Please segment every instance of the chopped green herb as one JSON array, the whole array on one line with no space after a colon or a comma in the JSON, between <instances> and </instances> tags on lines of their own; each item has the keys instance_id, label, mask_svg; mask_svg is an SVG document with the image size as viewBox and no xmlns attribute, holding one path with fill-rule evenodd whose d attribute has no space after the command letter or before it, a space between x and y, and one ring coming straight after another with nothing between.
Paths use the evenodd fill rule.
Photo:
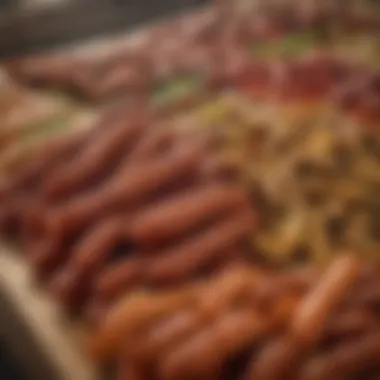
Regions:
<instances>
[{"instance_id":1,"label":"chopped green herb","mask_svg":"<svg viewBox=\"0 0 380 380\"><path fill-rule=\"evenodd\" d=\"M201 89L202 85L202 81L200 76L194 75L187 75L175 79L169 82L162 83L157 86L153 94L153 103L163 104L168 103L195 93Z\"/></svg>"},{"instance_id":2,"label":"chopped green herb","mask_svg":"<svg viewBox=\"0 0 380 380\"><path fill-rule=\"evenodd\" d=\"M316 46L318 40L316 34L311 31L306 31L287 35L271 41L255 42L252 46L252 54L256 57L263 59L272 59L281 56L281 57L294 58L298 57Z\"/></svg>"}]
</instances>

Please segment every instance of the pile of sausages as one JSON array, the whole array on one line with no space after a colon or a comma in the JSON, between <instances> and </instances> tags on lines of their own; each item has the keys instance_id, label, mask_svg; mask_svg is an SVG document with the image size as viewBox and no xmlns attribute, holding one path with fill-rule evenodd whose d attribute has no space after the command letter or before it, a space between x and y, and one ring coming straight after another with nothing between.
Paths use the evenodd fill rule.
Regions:
<instances>
[{"instance_id":1,"label":"pile of sausages","mask_svg":"<svg viewBox=\"0 0 380 380\"><path fill-rule=\"evenodd\" d=\"M334 98L339 107L352 114L357 118L368 121L370 127L376 128L379 124L380 120L380 70L371 72L368 72L341 86L335 91Z\"/></svg>"},{"instance_id":2,"label":"pile of sausages","mask_svg":"<svg viewBox=\"0 0 380 380\"><path fill-rule=\"evenodd\" d=\"M92 326L88 339L88 351L96 362L117 365L119 379L272 379L276 380L361 379L375 380L380 370L378 355L380 348L380 274L377 267L364 267L355 257L345 253L324 270L307 267L290 271L277 272L252 265L247 241L257 223L254 208L236 174L218 160L216 142L208 132L178 131L167 121L155 119L148 108L118 108L110 111L89 131L76 134L46 146L43 155L37 156L10 180L2 185L0 192L0 230L19 239L26 257L52 293L71 311L81 314Z\"/></svg>"},{"instance_id":3,"label":"pile of sausages","mask_svg":"<svg viewBox=\"0 0 380 380\"><path fill-rule=\"evenodd\" d=\"M255 41L306 29L314 26L315 19L313 15L306 15L292 4L289 9L278 9L279 3L260 12L253 10L245 12L244 16L232 17L224 17L234 11L226 7L215 7L151 27L136 44L126 44L114 48L109 54L97 57L90 55L79 56L64 54L26 58L10 62L6 65L10 74L16 81L28 86L54 88L70 92L93 101L103 101L130 94L148 95L160 81L169 79L177 74L197 72L203 75L208 86L221 86L229 84L232 76L243 69L252 62L251 46ZM331 17L324 16L322 22L331 23ZM320 12L314 8L312 14ZM356 28L364 29L366 24Z\"/></svg>"},{"instance_id":4,"label":"pile of sausages","mask_svg":"<svg viewBox=\"0 0 380 380\"><path fill-rule=\"evenodd\" d=\"M246 252L246 240L255 227L255 216L245 189L228 170L217 164L217 155L213 154L213 138L208 133L176 132L167 125L159 125L159 121L151 121L147 109L135 109L133 114L129 111L119 109L111 112L89 132L78 134L48 147L42 156L35 158L10 180L4 183L0 193L0 227L3 232L15 235L20 239L26 256L41 278L48 282L50 290L72 311L82 311L105 308L126 291L141 287L171 287L205 274L239 256L243 257Z\"/></svg>"},{"instance_id":5,"label":"pile of sausages","mask_svg":"<svg viewBox=\"0 0 380 380\"><path fill-rule=\"evenodd\" d=\"M217 275L204 282L194 284L169 292L142 292L127 296L114 306L98 329L91 336L88 344L90 352L95 359L101 361L117 361L119 370L118 379L243 379L268 380L377 379L380 368L378 353L380 349L379 306L379 273L375 269L364 268L349 254L336 259L326 270L316 271L306 268L283 274L252 268L238 262L231 264Z\"/></svg>"},{"instance_id":6,"label":"pile of sausages","mask_svg":"<svg viewBox=\"0 0 380 380\"><path fill-rule=\"evenodd\" d=\"M278 102L300 101L304 102L325 99L344 111L359 119L376 126L380 120L380 71L376 69L372 70L365 67L358 67L338 59L319 54L315 54L291 62L287 61L279 61L270 63L264 62L254 62L243 72L234 79L237 86L252 95Z\"/></svg>"},{"instance_id":7,"label":"pile of sausages","mask_svg":"<svg viewBox=\"0 0 380 380\"><path fill-rule=\"evenodd\" d=\"M117 364L119 379L157 379L334 380L376 380L380 371L380 273L377 268L365 267L349 254L339 257L324 270L307 267L289 272L278 272L251 265L255 255L248 243L256 228L258 217L245 185L240 182L238 170L225 164L218 154L218 139L206 130L176 128L175 122L160 118L143 100L132 106L117 105L110 110L90 129L49 142L21 168L0 185L0 232L19 242L26 257L48 289L69 311L78 314L93 326L87 348L96 362ZM307 58L296 62L252 63L245 47L254 32L245 25L238 29L239 43L227 33L219 34L219 19L211 16L194 29L175 26L157 30L166 41L157 48L151 41L135 54L120 52L95 64L84 60L69 61L54 57L45 62L36 60L21 62L9 69L15 78L25 83L69 89L93 99L103 99L133 90L136 95L149 93L153 84L177 71L204 70L208 76L208 84L219 88L230 84L279 100L329 97L342 108L377 123L379 116L380 93L378 73L364 73L335 60L319 57Z\"/></svg>"},{"instance_id":8,"label":"pile of sausages","mask_svg":"<svg viewBox=\"0 0 380 380\"><path fill-rule=\"evenodd\" d=\"M150 92L156 83L179 72L204 71L209 66L212 59L212 45L216 35L215 18L214 12L207 11L186 20L178 19L163 25L157 25L137 35L139 42L131 45L127 43L121 46L116 47L107 55L95 56L91 53L86 56L70 56L66 54L26 58L13 61L7 65L9 72L13 79L25 85L34 87L55 88L66 91L93 101L103 101L127 94L139 94L143 95Z\"/></svg>"}]
</instances>

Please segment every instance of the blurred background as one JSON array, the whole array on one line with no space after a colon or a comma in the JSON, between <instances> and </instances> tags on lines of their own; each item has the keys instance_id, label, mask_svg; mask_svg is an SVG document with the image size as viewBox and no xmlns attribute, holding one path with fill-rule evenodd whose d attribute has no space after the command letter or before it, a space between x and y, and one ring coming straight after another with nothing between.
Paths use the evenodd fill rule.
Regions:
<instances>
[{"instance_id":1,"label":"blurred background","mask_svg":"<svg viewBox=\"0 0 380 380\"><path fill-rule=\"evenodd\" d=\"M162 0L158 1L148 0L0 0L0 55L2 56L49 47L87 37L112 33L150 20L154 18L166 16L174 12L201 5L208 2L207 0Z\"/></svg>"},{"instance_id":2,"label":"blurred background","mask_svg":"<svg viewBox=\"0 0 380 380\"><path fill-rule=\"evenodd\" d=\"M22 371L9 353L5 344L0 343L0 379L5 380L9 379L12 380L26 380L22 373Z\"/></svg>"}]
</instances>

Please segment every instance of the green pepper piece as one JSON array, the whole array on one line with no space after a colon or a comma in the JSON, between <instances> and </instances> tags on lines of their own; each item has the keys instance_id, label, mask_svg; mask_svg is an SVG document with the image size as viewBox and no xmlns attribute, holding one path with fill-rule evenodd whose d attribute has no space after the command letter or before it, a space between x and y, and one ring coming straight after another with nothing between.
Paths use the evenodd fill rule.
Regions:
<instances>
[{"instance_id":1,"label":"green pepper piece","mask_svg":"<svg viewBox=\"0 0 380 380\"><path fill-rule=\"evenodd\" d=\"M21 137L23 142L27 144L34 141L41 140L44 138L54 134L60 131L65 128L68 124L68 120L67 115L55 115L37 123L32 125L23 132Z\"/></svg>"}]
</instances>

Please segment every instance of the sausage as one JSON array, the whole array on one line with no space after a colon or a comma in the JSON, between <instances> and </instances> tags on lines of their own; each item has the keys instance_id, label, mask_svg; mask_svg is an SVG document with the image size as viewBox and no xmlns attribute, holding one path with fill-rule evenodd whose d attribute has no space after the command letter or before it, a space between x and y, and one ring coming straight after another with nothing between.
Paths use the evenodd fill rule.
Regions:
<instances>
[{"instance_id":1,"label":"sausage","mask_svg":"<svg viewBox=\"0 0 380 380\"><path fill-rule=\"evenodd\" d=\"M290 290L292 292L299 294L303 294L309 290L319 279L321 274L319 269L314 268L310 267L298 269L280 275L279 282L280 280L280 286Z\"/></svg>"},{"instance_id":2,"label":"sausage","mask_svg":"<svg viewBox=\"0 0 380 380\"><path fill-rule=\"evenodd\" d=\"M111 305L110 305L105 302L94 297L94 298L88 300L84 306L82 310L81 316L86 324L92 328L98 328L104 321L107 314L110 309Z\"/></svg>"},{"instance_id":3,"label":"sausage","mask_svg":"<svg viewBox=\"0 0 380 380\"><path fill-rule=\"evenodd\" d=\"M142 72L141 67L138 67L130 62L124 62L121 64L115 65L103 75L99 82L94 85L95 82L92 82L92 88L87 91L87 95L90 95L91 99L102 99L124 93L132 90L134 93L143 92L148 88L150 78L147 71Z\"/></svg>"},{"instance_id":4,"label":"sausage","mask_svg":"<svg viewBox=\"0 0 380 380\"><path fill-rule=\"evenodd\" d=\"M192 236L180 246L175 245L167 250L155 252L155 257L150 259L150 265L145 267L144 274L148 282L155 283L172 283L190 276L216 257L220 251L224 252L227 247L232 248L249 235L253 228L254 224L254 219L252 215L249 211L244 211L227 217L217 224L208 228L205 232L203 231L198 235Z\"/></svg>"},{"instance_id":5,"label":"sausage","mask_svg":"<svg viewBox=\"0 0 380 380\"><path fill-rule=\"evenodd\" d=\"M36 271L38 276L42 277L46 277L52 273L58 266L66 260L70 249L70 245L64 244L55 236L51 235L36 244L32 245L28 250L28 257L33 267Z\"/></svg>"},{"instance_id":6,"label":"sausage","mask_svg":"<svg viewBox=\"0 0 380 380\"><path fill-rule=\"evenodd\" d=\"M200 329L204 326L204 320L197 311L187 310L179 311L175 315L168 318L164 321L154 326L147 332L146 336L140 339L139 342L131 342L128 349L133 352L133 356L136 356L146 358L154 358L161 356L165 353L170 353L178 345L189 338L194 334L198 333Z\"/></svg>"},{"instance_id":7,"label":"sausage","mask_svg":"<svg viewBox=\"0 0 380 380\"><path fill-rule=\"evenodd\" d=\"M333 342L351 339L377 329L377 322L373 315L364 309L352 309L354 310L343 311L331 318L331 320L326 323L323 334L323 338Z\"/></svg>"},{"instance_id":8,"label":"sausage","mask_svg":"<svg viewBox=\"0 0 380 380\"><path fill-rule=\"evenodd\" d=\"M163 153L172 147L172 143L174 142L174 135L173 131L165 126L157 125L153 125L154 130L148 130L145 136L141 140L133 149L130 156L130 160L144 160L153 157L158 154Z\"/></svg>"},{"instance_id":9,"label":"sausage","mask_svg":"<svg viewBox=\"0 0 380 380\"><path fill-rule=\"evenodd\" d=\"M120 238L123 224L123 219L118 216L113 216L95 225L79 242L73 249L71 253L68 261L58 274L54 278L50 286L53 293L64 305L72 307L83 301L86 294L80 291L87 288L86 284L90 283L112 253L112 248L116 245Z\"/></svg>"},{"instance_id":10,"label":"sausage","mask_svg":"<svg viewBox=\"0 0 380 380\"><path fill-rule=\"evenodd\" d=\"M118 162L121 156L123 156L127 150L129 145L134 142L141 131L141 126L139 122L121 119L114 123L117 125L108 125L108 129L102 133L88 146L83 149L77 157L62 168L57 170L52 177L48 179L44 185L44 195L50 200L55 200L70 196L85 186L94 182L94 178L99 178Z\"/></svg>"},{"instance_id":11,"label":"sausage","mask_svg":"<svg viewBox=\"0 0 380 380\"><path fill-rule=\"evenodd\" d=\"M324 356L316 358L305 366L302 371L300 376L300 380L312 380L335 379L343 380L359 375L365 370L379 364L380 341L380 336L378 332L376 333L371 333L357 340L345 343L328 354Z\"/></svg>"},{"instance_id":12,"label":"sausage","mask_svg":"<svg viewBox=\"0 0 380 380\"><path fill-rule=\"evenodd\" d=\"M274 301L268 317L272 324L274 329L278 330L283 328L287 326L292 319L295 311L300 303L300 299L299 296L292 294L284 294L279 296L279 299Z\"/></svg>"},{"instance_id":13,"label":"sausage","mask_svg":"<svg viewBox=\"0 0 380 380\"><path fill-rule=\"evenodd\" d=\"M112 210L116 210L121 207L125 208L143 200L158 190L195 171L201 155L199 149L192 147L180 152L171 153L160 159L154 162L135 164L120 173L116 173L112 179L99 188L80 195L58 206L48 215L47 220L48 227L52 234L60 235L62 238L81 228L93 219L98 218Z\"/></svg>"},{"instance_id":14,"label":"sausage","mask_svg":"<svg viewBox=\"0 0 380 380\"><path fill-rule=\"evenodd\" d=\"M202 164L202 173L206 179L222 178L228 180L234 180L238 179L242 171L242 165L238 162L227 157L223 157L220 155L213 155L206 158Z\"/></svg>"},{"instance_id":15,"label":"sausage","mask_svg":"<svg viewBox=\"0 0 380 380\"><path fill-rule=\"evenodd\" d=\"M126 258L115 263L101 271L96 277L94 281L94 295L101 300L112 301L116 299L132 286L136 284L142 277L142 261L138 258Z\"/></svg>"},{"instance_id":16,"label":"sausage","mask_svg":"<svg viewBox=\"0 0 380 380\"><path fill-rule=\"evenodd\" d=\"M128 296L120 301L112 308L108 312L103 324L100 326L99 330L90 337L89 346L88 345L90 355L95 359L100 361L114 356L124 342L131 338L133 334L144 326L151 324L159 318L163 318L182 307L193 307L196 299L196 288L191 288L149 296L149 294L135 292L132 296Z\"/></svg>"},{"instance_id":17,"label":"sausage","mask_svg":"<svg viewBox=\"0 0 380 380\"><path fill-rule=\"evenodd\" d=\"M38 146L38 150L24 165L5 182L1 192L0 198L7 199L15 198L33 190L40 184L41 179L49 175L50 172L55 169L66 160L70 158L84 145L88 138L88 133L72 133L58 138L50 139Z\"/></svg>"},{"instance_id":18,"label":"sausage","mask_svg":"<svg viewBox=\"0 0 380 380\"><path fill-rule=\"evenodd\" d=\"M247 295L265 279L264 275L261 271L253 269L244 264L237 264L233 266L229 266L216 278L211 281L199 295L199 307L202 313L211 318L228 311L230 307L243 298L243 299L247 299Z\"/></svg>"},{"instance_id":19,"label":"sausage","mask_svg":"<svg viewBox=\"0 0 380 380\"><path fill-rule=\"evenodd\" d=\"M175 379L190 375L194 378L201 377L209 375L213 376L221 370L224 362L230 355L243 349L250 346L265 334L267 330L265 322L252 312L242 311L236 311L223 316L213 327L205 329L193 337L173 348L170 353L161 361L160 372L163 378L170 379Z\"/></svg>"},{"instance_id":20,"label":"sausage","mask_svg":"<svg viewBox=\"0 0 380 380\"><path fill-rule=\"evenodd\" d=\"M317 284L305 297L300 304L298 309L295 313L292 323L291 330L294 337L299 340L305 342L313 342L317 340L323 327L325 321L335 307L341 302L342 298L349 290L360 274L358 262L353 256L344 256L334 261L322 276Z\"/></svg>"},{"instance_id":21,"label":"sausage","mask_svg":"<svg viewBox=\"0 0 380 380\"><path fill-rule=\"evenodd\" d=\"M242 246L245 244L242 241L242 244L237 246L232 249L227 247L224 251L220 251L217 258L206 265L199 274L201 277L208 278L215 273L219 273L228 268L245 264L249 255L246 248Z\"/></svg>"},{"instance_id":22,"label":"sausage","mask_svg":"<svg viewBox=\"0 0 380 380\"><path fill-rule=\"evenodd\" d=\"M297 377L295 375L297 366L305 353L290 339L286 337L283 337L268 343L257 356L255 354L251 360L244 378L246 380L273 380L292 379Z\"/></svg>"},{"instance_id":23,"label":"sausage","mask_svg":"<svg viewBox=\"0 0 380 380\"><path fill-rule=\"evenodd\" d=\"M380 281L376 280L369 283L361 286L357 290L356 288L349 300L350 304L359 306L368 307L380 305Z\"/></svg>"},{"instance_id":24,"label":"sausage","mask_svg":"<svg viewBox=\"0 0 380 380\"><path fill-rule=\"evenodd\" d=\"M236 208L243 208L246 204L249 208L249 201L244 191L239 186L229 185L221 185L217 184L202 188L196 191L191 190L183 194L178 195L140 212L131 223L130 235L132 239L140 244L154 244L173 239L182 235L200 225L223 213Z\"/></svg>"},{"instance_id":25,"label":"sausage","mask_svg":"<svg viewBox=\"0 0 380 380\"><path fill-rule=\"evenodd\" d=\"M46 234L44 220L44 216L46 211L47 205L37 197L33 197L28 203L27 201L22 218L22 241L24 248L27 253L31 252L34 246L40 244L45 239L49 237Z\"/></svg>"},{"instance_id":26,"label":"sausage","mask_svg":"<svg viewBox=\"0 0 380 380\"><path fill-rule=\"evenodd\" d=\"M28 196L22 195L24 196L19 196L14 199L7 200L2 206L0 210L0 230L10 235L16 234L21 231L21 217L23 213L29 202Z\"/></svg>"},{"instance_id":27,"label":"sausage","mask_svg":"<svg viewBox=\"0 0 380 380\"><path fill-rule=\"evenodd\" d=\"M40 87L50 86L50 87L66 85L70 80L70 75L72 72L74 67L78 68L76 60L68 60L58 56L47 56L43 57L33 57L19 61L11 67L10 71L11 75L15 80L28 85Z\"/></svg>"},{"instance_id":28,"label":"sausage","mask_svg":"<svg viewBox=\"0 0 380 380\"><path fill-rule=\"evenodd\" d=\"M116 380L148 380L146 373L146 365L145 365L134 358L130 358L129 356L125 355L121 355L118 360L117 373Z\"/></svg>"}]
</instances>

